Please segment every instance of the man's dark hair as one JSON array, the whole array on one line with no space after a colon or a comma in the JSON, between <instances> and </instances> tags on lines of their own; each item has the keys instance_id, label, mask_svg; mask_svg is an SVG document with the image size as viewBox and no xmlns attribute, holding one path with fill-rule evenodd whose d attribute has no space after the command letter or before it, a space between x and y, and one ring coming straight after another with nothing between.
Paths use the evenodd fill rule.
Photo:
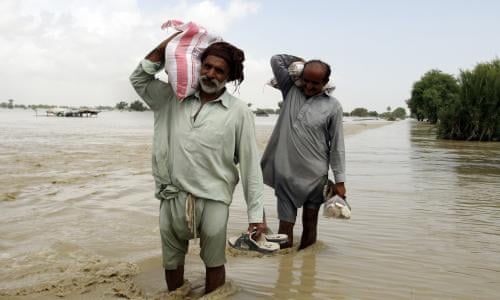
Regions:
<instances>
[{"instance_id":1,"label":"man's dark hair","mask_svg":"<svg viewBox=\"0 0 500 300\"><path fill-rule=\"evenodd\" d=\"M243 62L245 59L244 52L240 49L226 42L216 42L207 47L200 57L202 62L203 62L208 55L213 55L221 58L226 61L230 68L228 80L229 82L236 81L236 86L239 86L244 79L243 68Z\"/></svg>"},{"instance_id":2,"label":"man's dark hair","mask_svg":"<svg viewBox=\"0 0 500 300\"><path fill-rule=\"evenodd\" d=\"M320 60L316 59L315 59L307 61L304 65L304 70L308 65L312 64L316 64L320 65L324 68L325 72L325 75L324 82L328 82L331 74L331 68L329 64Z\"/></svg>"}]
</instances>

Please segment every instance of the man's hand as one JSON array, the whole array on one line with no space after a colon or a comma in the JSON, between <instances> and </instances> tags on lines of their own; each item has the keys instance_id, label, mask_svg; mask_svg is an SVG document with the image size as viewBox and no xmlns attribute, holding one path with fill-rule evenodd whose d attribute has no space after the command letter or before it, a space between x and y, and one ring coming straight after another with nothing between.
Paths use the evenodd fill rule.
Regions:
<instances>
[{"instance_id":1,"label":"man's hand","mask_svg":"<svg viewBox=\"0 0 500 300\"><path fill-rule=\"evenodd\" d=\"M173 39L176 36L182 32L178 32L173 34L169 37L163 41L144 58L148 59L152 62L163 62L165 59L165 49L169 41Z\"/></svg>"},{"instance_id":2,"label":"man's hand","mask_svg":"<svg viewBox=\"0 0 500 300\"><path fill-rule=\"evenodd\" d=\"M335 183L334 188L335 195L336 194L342 198L345 199L346 189L345 190L344 182L338 182L340 183Z\"/></svg>"},{"instance_id":3,"label":"man's hand","mask_svg":"<svg viewBox=\"0 0 500 300\"><path fill-rule=\"evenodd\" d=\"M266 223L262 222L264 223L250 223L248 229L248 233L250 234L255 231L255 235L254 233L253 238L255 240L259 239L261 235L266 229L267 228Z\"/></svg>"}]
</instances>

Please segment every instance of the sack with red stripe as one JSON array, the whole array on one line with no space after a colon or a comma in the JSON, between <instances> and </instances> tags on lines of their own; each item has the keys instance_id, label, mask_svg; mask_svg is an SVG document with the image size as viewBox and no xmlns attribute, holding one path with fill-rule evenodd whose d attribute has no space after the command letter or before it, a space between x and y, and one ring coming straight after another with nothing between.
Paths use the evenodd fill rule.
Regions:
<instances>
[{"instance_id":1,"label":"sack with red stripe","mask_svg":"<svg viewBox=\"0 0 500 300\"><path fill-rule=\"evenodd\" d=\"M168 80L176 94L177 98L181 101L187 97L195 93L198 88L198 82L201 65L200 57L203 52L210 44L222 41L221 37L208 33L205 28L193 22L184 23L177 20L170 20L162 25L162 29L166 29L173 28L176 32L182 32L170 40L165 49L165 70L168 75Z\"/></svg>"}]
</instances>

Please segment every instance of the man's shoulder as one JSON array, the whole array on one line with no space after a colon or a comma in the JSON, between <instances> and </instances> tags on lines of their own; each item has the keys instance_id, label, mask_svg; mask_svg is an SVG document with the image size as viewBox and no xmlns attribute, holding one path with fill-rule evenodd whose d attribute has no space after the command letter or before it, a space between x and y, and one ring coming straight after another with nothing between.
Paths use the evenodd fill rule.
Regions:
<instances>
[{"instance_id":1,"label":"man's shoulder","mask_svg":"<svg viewBox=\"0 0 500 300\"><path fill-rule=\"evenodd\" d=\"M247 112L245 111L250 111L248 104L248 103L237 97L228 92L227 92L225 96L227 97L226 99L228 103L230 108L238 111L242 111Z\"/></svg>"},{"instance_id":2,"label":"man's shoulder","mask_svg":"<svg viewBox=\"0 0 500 300\"><path fill-rule=\"evenodd\" d=\"M324 95L324 97L327 101L328 103L334 107L341 107L341 103L340 102L337 98L330 94L326 92L322 94Z\"/></svg>"},{"instance_id":3,"label":"man's shoulder","mask_svg":"<svg viewBox=\"0 0 500 300\"><path fill-rule=\"evenodd\" d=\"M318 108L319 109L323 111L327 111L331 112L328 114L337 114L342 112L343 111L342 106L339 100L333 96L327 93L323 93L322 97L321 98L322 101L317 102L319 103Z\"/></svg>"}]
</instances>

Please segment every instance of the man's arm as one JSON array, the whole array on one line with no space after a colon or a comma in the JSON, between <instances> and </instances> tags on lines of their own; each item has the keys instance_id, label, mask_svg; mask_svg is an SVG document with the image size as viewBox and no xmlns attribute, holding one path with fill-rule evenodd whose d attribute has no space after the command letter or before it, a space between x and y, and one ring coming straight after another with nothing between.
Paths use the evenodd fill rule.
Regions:
<instances>
[{"instance_id":1,"label":"man's arm","mask_svg":"<svg viewBox=\"0 0 500 300\"><path fill-rule=\"evenodd\" d=\"M278 84L278 86L282 93L284 99L291 88L294 84L293 80L290 78L288 70L289 65L296 61L304 61L302 58L290 55L284 54L274 55L271 59L271 67L275 78Z\"/></svg>"},{"instance_id":2,"label":"man's arm","mask_svg":"<svg viewBox=\"0 0 500 300\"><path fill-rule=\"evenodd\" d=\"M176 36L182 32L178 32L173 34L168 38L163 41L144 58L151 61L151 62L158 63L158 62L163 64L165 61L165 49L168 43Z\"/></svg>"},{"instance_id":3,"label":"man's arm","mask_svg":"<svg viewBox=\"0 0 500 300\"><path fill-rule=\"evenodd\" d=\"M345 173L345 151L343 129L343 112L342 107L338 104L338 108L332 116L330 122L329 130L330 140L330 166L332 170L334 175L335 183L334 189L336 194L345 199L346 190L344 184L346 178Z\"/></svg>"},{"instance_id":4,"label":"man's arm","mask_svg":"<svg viewBox=\"0 0 500 300\"><path fill-rule=\"evenodd\" d=\"M130 76L130 80L132 85L141 98L145 101L152 110L158 110L173 93L171 86L163 81L156 79L154 75L163 68L165 61L165 48L168 43L177 33L176 33L159 44L156 48L152 50L138 66Z\"/></svg>"},{"instance_id":5,"label":"man's arm","mask_svg":"<svg viewBox=\"0 0 500 300\"><path fill-rule=\"evenodd\" d=\"M247 205L247 210L249 225L248 232L256 231L256 239L266 228L263 219L263 183L262 172L259 163L259 156L257 148L253 113L245 107L242 116L239 128L237 128L236 143L236 153L240 168L241 178L244 194Z\"/></svg>"}]
</instances>

